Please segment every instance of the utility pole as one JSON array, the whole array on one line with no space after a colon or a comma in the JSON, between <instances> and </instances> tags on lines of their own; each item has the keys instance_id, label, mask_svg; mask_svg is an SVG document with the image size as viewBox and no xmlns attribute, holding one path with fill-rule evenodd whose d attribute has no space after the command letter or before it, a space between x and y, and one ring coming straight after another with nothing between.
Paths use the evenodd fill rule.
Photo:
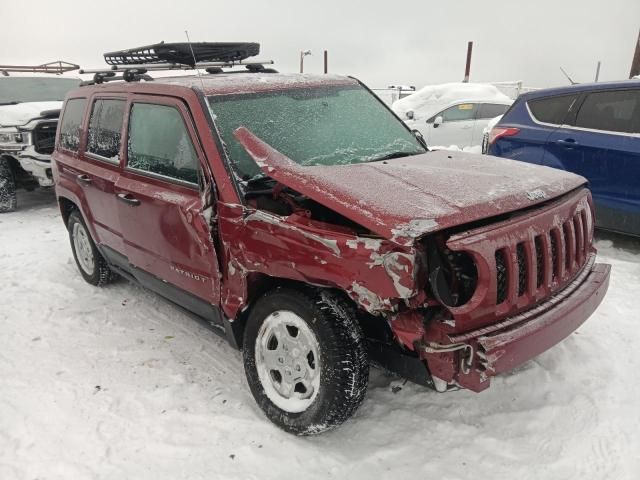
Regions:
<instances>
[{"instance_id":1,"label":"utility pole","mask_svg":"<svg viewBox=\"0 0 640 480\"><path fill-rule=\"evenodd\" d=\"M640 75L640 32L639 30L638 39L636 44L635 53L633 59L629 78L633 78L635 76Z\"/></svg>"},{"instance_id":2,"label":"utility pole","mask_svg":"<svg viewBox=\"0 0 640 480\"><path fill-rule=\"evenodd\" d=\"M300 72L301 74L304 73L304 57L308 55L311 55L311 50L301 50L300 53Z\"/></svg>"},{"instance_id":3,"label":"utility pole","mask_svg":"<svg viewBox=\"0 0 640 480\"><path fill-rule=\"evenodd\" d=\"M328 51L326 50L324 50L324 74L327 74L328 72Z\"/></svg>"},{"instance_id":4,"label":"utility pole","mask_svg":"<svg viewBox=\"0 0 640 480\"><path fill-rule=\"evenodd\" d=\"M472 54L473 44L472 40L468 42L467 52L466 65L465 70L465 74L463 82L468 84L470 76L471 60Z\"/></svg>"}]
</instances>

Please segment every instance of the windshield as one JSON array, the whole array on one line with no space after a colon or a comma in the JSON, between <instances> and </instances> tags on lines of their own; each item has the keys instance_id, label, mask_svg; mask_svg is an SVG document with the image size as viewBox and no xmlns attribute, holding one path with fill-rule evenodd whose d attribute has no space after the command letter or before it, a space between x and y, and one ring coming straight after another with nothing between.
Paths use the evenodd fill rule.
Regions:
<instances>
[{"instance_id":1,"label":"windshield","mask_svg":"<svg viewBox=\"0 0 640 480\"><path fill-rule=\"evenodd\" d=\"M410 131L375 97L360 85L288 89L284 91L209 97L209 102L234 169L245 180L261 175L261 170L233 135L233 131L239 127L244 126L267 143L300 165L340 165L379 160L392 157L425 153L424 149Z\"/></svg>"},{"instance_id":2,"label":"windshield","mask_svg":"<svg viewBox=\"0 0 640 480\"><path fill-rule=\"evenodd\" d=\"M80 79L59 78L17 77L0 77L0 104L43 101L63 101L68 91L78 86L80 82Z\"/></svg>"}]
</instances>

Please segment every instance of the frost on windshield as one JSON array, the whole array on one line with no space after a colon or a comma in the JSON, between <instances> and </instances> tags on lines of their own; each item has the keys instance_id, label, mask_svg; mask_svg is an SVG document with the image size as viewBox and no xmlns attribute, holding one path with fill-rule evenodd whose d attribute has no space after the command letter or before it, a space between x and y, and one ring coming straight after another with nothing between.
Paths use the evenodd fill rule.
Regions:
<instances>
[{"instance_id":1,"label":"frost on windshield","mask_svg":"<svg viewBox=\"0 0 640 480\"><path fill-rule=\"evenodd\" d=\"M80 79L66 78L30 77L0 77L0 104L6 103L17 102L62 101L70 90L77 87L80 83Z\"/></svg>"},{"instance_id":2,"label":"frost on windshield","mask_svg":"<svg viewBox=\"0 0 640 480\"><path fill-rule=\"evenodd\" d=\"M266 93L210 97L211 107L216 116L221 135L227 146L231 162L242 177L248 179L260 174L260 169L234 137L232 132L242 126L300 165L339 165L373 161L394 154L409 154L423 153L424 149L402 123L397 120L376 97L358 85L300 88Z\"/></svg>"}]
</instances>

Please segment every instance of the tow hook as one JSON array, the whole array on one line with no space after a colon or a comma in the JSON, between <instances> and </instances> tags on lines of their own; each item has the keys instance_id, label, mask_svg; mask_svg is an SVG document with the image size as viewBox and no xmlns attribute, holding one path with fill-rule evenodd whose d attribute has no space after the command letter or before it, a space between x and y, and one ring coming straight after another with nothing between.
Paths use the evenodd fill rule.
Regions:
<instances>
[{"instance_id":1,"label":"tow hook","mask_svg":"<svg viewBox=\"0 0 640 480\"><path fill-rule=\"evenodd\" d=\"M460 367L462 374L468 374L472 365L474 354L474 350L472 345L463 343L444 345L430 342L429 344L420 344L420 349L426 353L433 354L464 350L464 353L461 358Z\"/></svg>"}]
</instances>

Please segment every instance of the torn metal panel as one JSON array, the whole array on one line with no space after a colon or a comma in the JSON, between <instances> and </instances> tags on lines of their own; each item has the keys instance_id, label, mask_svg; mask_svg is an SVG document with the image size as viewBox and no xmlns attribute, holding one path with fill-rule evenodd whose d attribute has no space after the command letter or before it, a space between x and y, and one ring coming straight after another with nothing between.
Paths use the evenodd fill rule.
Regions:
<instances>
[{"instance_id":1,"label":"torn metal panel","mask_svg":"<svg viewBox=\"0 0 640 480\"><path fill-rule=\"evenodd\" d=\"M364 310L373 314L392 311L399 303L416 296L416 253L413 248L401 247L383 239L361 238L338 229L332 230L327 225L296 215L286 217L259 210L249 210L237 205L218 204L218 220L228 266L224 275L223 287L224 309L232 319L247 300L248 276L253 272L279 278L295 280L311 284L340 288L344 291Z\"/></svg>"}]
</instances>

